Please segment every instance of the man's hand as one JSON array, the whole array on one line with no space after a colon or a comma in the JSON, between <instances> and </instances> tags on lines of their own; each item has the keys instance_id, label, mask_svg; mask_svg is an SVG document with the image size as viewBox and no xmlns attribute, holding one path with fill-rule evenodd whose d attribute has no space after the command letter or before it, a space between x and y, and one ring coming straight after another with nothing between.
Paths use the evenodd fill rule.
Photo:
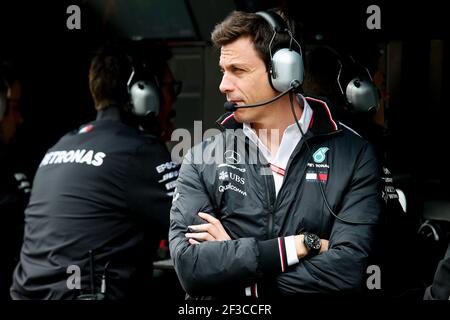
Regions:
<instances>
[{"instance_id":1,"label":"man's hand","mask_svg":"<svg viewBox=\"0 0 450 320\"><path fill-rule=\"evenodd\" d=\"M308 249L306 247L304 243L304 236L305 235L302 234L295 236L295 241L297 253L298 258L301 259L305 257L308 253ZM322 239L321 240L321 248L319 252L319 254L320 254L328 250L329 242L328 240Z\"/></svg>"},{"instance_id":2,"label":"man's hand","mask_svg":"<svg viewBox=\"0 0 450 320\"><path fill-rule=\"evenodd\" d=\"M324 239L321 239L321 248L319 252L319 254L324 253L322 252L328 251L329 243L329 241Z\"/></svg>"},{"instance_id":3,"label":"man's hand","mask_svg":"<svg viewBox=\"0 0 450 320\"><path fill-rule=\"evenodd\" d=\"M204 220L208 222L208 223L196 225L192 225L188 226L188 231L192 231L185 234L190 244L198 244L203 241L222 241L231 240L230 236L227 233L219 220L207 213L199 212L198 215Z\"/></svg>"}]
</instances>

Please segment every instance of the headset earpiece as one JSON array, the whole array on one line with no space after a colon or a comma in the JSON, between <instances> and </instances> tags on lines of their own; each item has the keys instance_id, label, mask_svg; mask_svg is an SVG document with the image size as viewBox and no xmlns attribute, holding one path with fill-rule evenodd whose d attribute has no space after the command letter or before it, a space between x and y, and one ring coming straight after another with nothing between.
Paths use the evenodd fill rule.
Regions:
<instances>
[{"instance_id":1,"label":"headset earpiece","mask_svg":"<svg viewBox=\"0 0 450 320\"><path fill-rule=\"evenodd\" d=\"M155 76L153 80L149 77L145 79L135 79L136 75L134 64L132 59L128 55L128 59L130 60L132 70L129 78L127 83L127 87L129 99L129 104L130 110L133 114L137 116L142 117L146 116L152 113L158 116L160 107L159 86Z\"/></svg>"},{"instance_id":2,"label":"headset earpiece","mask_svg":"<svg viewBox=\"0 0 450 320\"><path fill-rule=\"evenodd\" d=\"M354 112L362 113L369 112L377 109L379 101L378 100L378 92L376 88L370 78L364 77L355 77L347 85L345 93L346 99Z\"/></svg>"},{"instance_id":3,"label":"headset earpiece","mask_svg":"<svg viewBox=\"0 0 450 320\"><path fill-rule=\"evenodd\" d=\"M129 92L130 100L129 102L132 113L137 116L146 116L151 113L158 114L159 110L160 103L159 94L157 87L150 81L142 80L133 83L129 88Z\"/></svg>"},{"instance_id":4,"label":"headset earpiece","mask_svg":"<svg viewBox=\"0 0 450 320\"><path fill-rule=\"evenodd\" d=\"M271 58L268 68L269 76L269 81L274 90L281 92L288 90L294 82L303 83L304 75L304 67L301 52L302 52L300 44L296 41L283 18L274 12L272 11L260 11L255 13L262 17L271 27L274 32L269 46L269 50ZM272 43L275 37L279 33L287 33L290 38L290 43L294 42L299 48L300 53L294 51L291 47L278 49L273 55L272 52Z\"/></svg>"},{"instance_id":5,"label":"headset earpiece","mask_svg":"<svg viewBox=\"0 0 450 320\"><path fill-rule=\"evenodd\" d=\"M303 65L302 58L300 54L290 49L286 48L278 49L273 56L271 66L270 80L272 85L277 91L282 92L290 88L293 82L298 81L301 85L303 82Z\"/></svg>"},{"instance_id":6,"label":"headset earpiece","mask_svg":"<svg viewBox=\"0 0 450 320\"><path fill-rule=\"evenodd\" d=\"M358 63L350 56L350 59L354 65L365 70L366 75L358 76L351 79L345 86L345 93L343 88L343 84L341 81L341 75L344 68L344 64L340 55L335 49L327 46L326 48L334 54L339 64L339 70L336 81L347 105L350 107L351 111L358 113L366 113L378 109L379 100L378 91L373 82L367 69Z\"/></svg>"}]
</instances>

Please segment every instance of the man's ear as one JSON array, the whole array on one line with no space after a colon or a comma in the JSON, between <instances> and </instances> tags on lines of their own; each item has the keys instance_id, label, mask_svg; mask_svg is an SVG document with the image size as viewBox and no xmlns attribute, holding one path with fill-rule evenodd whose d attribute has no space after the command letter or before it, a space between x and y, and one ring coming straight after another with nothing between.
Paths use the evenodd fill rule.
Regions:
<instances>
[{"instance_id":1,"label":"man's ear","mask_svg":"<svg viewBox=\"0 0 450 320\"><path fill-rule=\"evenodd\" d=\"M11 98L11 93L12 95L11 89L10 85L9 87L8 85L6 92L6 98L7 100Z\"/></svg>"}]
</instances>

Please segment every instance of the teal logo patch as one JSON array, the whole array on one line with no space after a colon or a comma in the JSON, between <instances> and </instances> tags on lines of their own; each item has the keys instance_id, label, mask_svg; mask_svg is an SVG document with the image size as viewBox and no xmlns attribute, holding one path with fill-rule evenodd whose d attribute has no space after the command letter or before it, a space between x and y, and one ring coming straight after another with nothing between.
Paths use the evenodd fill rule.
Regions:
<instances>
[{"instance_id":1,"label":"teal logo patch","mask_svg":"<svg viewBox=\"0 0 450 320\"><path fill-rule=\"evenodd\" d=\"M330 149L327 147L321 147L313 154L313 158L316 163L321 163L325 160L326 156L326 152Z\"/></svg>"}]
</instances>

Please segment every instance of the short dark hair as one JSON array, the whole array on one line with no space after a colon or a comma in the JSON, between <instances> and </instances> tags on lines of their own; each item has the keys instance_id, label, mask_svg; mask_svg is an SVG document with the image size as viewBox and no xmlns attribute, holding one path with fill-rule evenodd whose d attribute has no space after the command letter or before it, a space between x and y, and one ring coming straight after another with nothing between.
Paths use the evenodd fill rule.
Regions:
<instances>
[{"instance_id":1,"label":"short dark hair","mask_svg":"<svg viewBox=\"0 0 450 320\"><path fill-rule=\"evenodd\" d=\"M163 81L164 75L168 67L167 61L172 57L171 52L167 46L159 42L122 42L118 41L116 42L108 43L99 50L91 62L89 73L89 86L97 111L101 110L113 104L126 104L129 98L128 95L127 83L130 77L133 66L139 76L147 77L151 78L155 77L160 84Z\"/></svg>"},{"instance_id":2,"label":"short dark hair","mask_svg":"<svg viewBox=\"0 0 450 320\"><path fill-rule=\"evenodd\" d=\"M91 61L89 72L89 86L97 111L101 110L113 104L125 104L128 98L127 85L126 87L127 81L131 73L131 64L124 53L114 47L114 49L103 47Z\"/></svg>"},{"instance_id":3,"label":"short dark hair","mask_svg":"<svg viewBox=\"0 0 450 320\"><path fill-rule=\"evenodd\" d=\"M1 95L8 100L7 96L10 91L12 86L16 83L22 84L21 77L19 70L16 64L9 60L5 60L0 58L0 95ZM3 118L8 114L9 110L9 101L6 101L6 108L4 111Z\"/></svg>"},{"instance_id":4,"label":"short dark hair","mask_svg":"<svg viewBox=\"0 0 450 320\"><path fill-rule=\"evenodd\" d=\"M214 45L219 48L232 42L241 37L250 37L258 54L267 66L270 64L270 52L269 47L273 34L272 28L264 18L254 13L250 13L241 11L234 11L226 17L224 21L216 25L211 35L211 39ZM289 35L285 33L278 33L273 40L271 48L273 53L278 49L284 47L289 47L290 39ZM298 52L298 46L293 44L292 48ZM289 23L284 16L283 18L289 26Z\"/></svg>"}]
</instances>

